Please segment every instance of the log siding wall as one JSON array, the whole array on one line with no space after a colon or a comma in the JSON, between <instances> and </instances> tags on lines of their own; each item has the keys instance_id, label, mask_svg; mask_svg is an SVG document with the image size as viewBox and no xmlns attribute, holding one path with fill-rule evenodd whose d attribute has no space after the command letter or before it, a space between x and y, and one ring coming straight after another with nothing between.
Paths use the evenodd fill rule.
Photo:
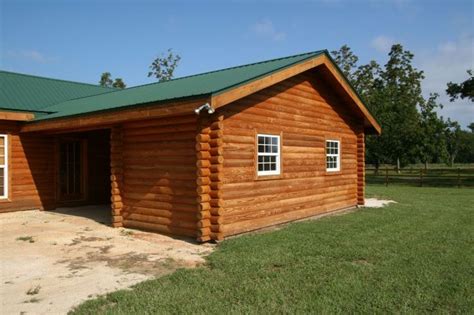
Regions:
<instances>
[{"instance_id":1,"label":"log siding wall","mask_svg":"<svg viewBox=\"0 0 474 315\"><path fill-rule=\"evenodd\" d=\"M223 240L222 225L222 215L223 211L222 206L221 195L223 164L223 142L222 138L223 116L212 116L210 117L200 117L198 127L198 133L196 137L197 171L197 187L199 214L198 230L199 234L198 241L219 240Z\"/></svg>"},{"instance_id":2,"label":"log siding wall","mask_svg":"<svg viewBox=\"0 0 474 315\"><path fill-rule=\"evenodd\" d=\"M122 194L123 190L123 139L121 126L115 126L111 128L110 135L110 166L111 170L110 174L111 186L111 194L112 226L117 227L123 227L123 218L122 214L123 208Z\"/></svg>"},{"instance_id":3,"label":"log siding wall","mask_svg":"<svg viewBox=\"0 0 474 315\"><path fill-rule=\"evenodd\" d=\"M357 176L358 180L357 185L358 190L357 191L357 204L363 206L365 203L364 199L365 195L365 135L362 129L357 135Z\"/></svg>"},{"instance_id":4,"label":"log siding wall","mask_svg":"<svg viewBox=\"0 0 474 315\"><path fill-rule=\"evenodd\" d=\"M169 234L196 237L200 236L196 227L198 223L198 213L196 163L196 149L197 115L192 115L161 119L155 119L122 124L123 176L123 188L121 192L123 226L154 231Z\"/></svg>"},{"instance_id":5,"label":"log siding wall","mask_svg":"<svg viewBox=\"0 0 474 315\"><path fill-rule=\"evenodd\" d=\"M363 140L358 135L363 134L362 119L354 117L354 113L322 80L317 78L309 71L230 104L222 113L224 117L224 161L222 195L224 214L224 236L232 235L263 227L357 205L363 197L363 188L357 185L363 181L363 174L358 173L357 168L363 160ZM256 133L281 135L281 175L274 177L257 176L256 165ZM341 171L326 173L325 139L341 140Z\"/></svg>"},{"instance_id":6,"label":"log siding wall","mask_svg":"<svg viewBox=\"0 0 474 315\"><path fill-rule=\"evenodd\" d=\"M54 169L55 143L53 138L42 135L31 135L19 134L19 124L12 122L0 121L0 134L8 134L9 150L9 200L0 200L0 212L39 209L47 209L54 207L55 199L55 173Z\"/></svg>"}]
</instances>

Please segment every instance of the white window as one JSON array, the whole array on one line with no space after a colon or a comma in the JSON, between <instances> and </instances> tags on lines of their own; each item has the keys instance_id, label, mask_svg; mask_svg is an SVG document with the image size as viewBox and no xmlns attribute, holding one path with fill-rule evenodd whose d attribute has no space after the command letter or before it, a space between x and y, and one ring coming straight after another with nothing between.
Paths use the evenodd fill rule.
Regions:
<instances>
[{"instance_id":1,"label":"white window","mask_svg":"<svg viewBox=\"0 0 474 315\"><path fill-rule=\"evenodd\" d=\"M340 141L336 140L326 140L326 168L328 172L335 171L339 171L340 169Z\"/></svg>"},{"instance_id":2,"label":"white window","mask_svg":"<svg viewBox=\"0 0 474 315\"><path fill-rule=\"evenodd\" d=\"M7 135L4 135L0 134L0 199L6 199L8 196L8 150Z\"/></svg>"},{"instance_id":3,"label":"white window","mask_svg":"<svg viewBox=\"0 0 474 315\"><path fill-rule=\"evenodd\" d=\"M257 155L258 161L257 166L258 176L267 175L276 175L280 174L280 136L262 134L258 134L257 137L258 146L257 151Z\"/></svg>"}]
</instances>

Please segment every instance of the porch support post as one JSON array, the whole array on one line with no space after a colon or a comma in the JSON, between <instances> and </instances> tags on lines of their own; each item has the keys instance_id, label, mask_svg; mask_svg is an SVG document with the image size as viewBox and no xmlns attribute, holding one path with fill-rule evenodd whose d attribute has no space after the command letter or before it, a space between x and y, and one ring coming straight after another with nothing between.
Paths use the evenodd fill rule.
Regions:
<instances>
[{"instance_id":1,"label":"porch support post","mask_svg":"<svg viewBox=\"0 0 474 315\"><path fill-rule=\"evenodd\" d=\"M123 222L122 211L123 209L122 196L121 197L123 186L123 151L122 130L121 126L115 126L111 128L110 139L110 157L111 177L110 175L111 183L111 197L112 219L112 227L123 227Z\"/></svg>"},{"instance_id":2,"label":"porch support post","mask_svg":"<svg viewBox=\"0 0 474 315\"><path fill-rule=\"evenodd\" d=\"M357 204L363 206L365 203L364 199L365 195L365 135L363 129L357 134Z\"/></svg>"}]
</instances>

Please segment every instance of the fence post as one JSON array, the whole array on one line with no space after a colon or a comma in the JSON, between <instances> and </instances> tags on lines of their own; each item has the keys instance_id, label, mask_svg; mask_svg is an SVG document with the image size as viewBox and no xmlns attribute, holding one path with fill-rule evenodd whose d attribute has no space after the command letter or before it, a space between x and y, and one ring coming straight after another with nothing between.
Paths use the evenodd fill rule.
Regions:
<instances>
[{"instance_id":1,"label":"fence post","mask_svg":"<svg viewBox=\"0 0 474 315\"><path fill-rule=\"evenodd\" d=\"M388 168L386 165L385 170L385 186L388 187Z\"/></svg>"},{"instance_id":2,"label":"fence post","mask_svg":"<svg viewBox=\"0 0 474 315\"><path fill-rule=\"evenodd\" d=\"M423 170L424 169L420 168L420 187L423 187Z\"/></svg>"},{"instance_id":3,"label":"fence post","mask_svg":"<svg viewBox=\"0 0 474 315\"><path fill-rule=\"evenodd\" d=\"M458 170L457 183L458 188L462 187L461 186L460 172L460 168L458 166Z\"/></svg>"}]
</instances>

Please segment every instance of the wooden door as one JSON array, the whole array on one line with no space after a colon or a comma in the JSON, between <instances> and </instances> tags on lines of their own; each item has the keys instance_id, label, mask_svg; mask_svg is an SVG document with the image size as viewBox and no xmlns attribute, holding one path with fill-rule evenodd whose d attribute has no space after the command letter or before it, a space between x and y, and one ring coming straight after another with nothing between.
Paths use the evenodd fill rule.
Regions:
<instances>
[{"instance_id":1,"label":"wooden door","mask_svg":"<svg viewBox=\"0 0 474 315\"><path fill-rule=\"evenodd\" d=\"M59 153L58 192L60 201L77 201L85 199L85 185L86 163L86 141L81 139L62 139L59 143L59 147L58 149Z\"/></svg>"}]
</instances>

